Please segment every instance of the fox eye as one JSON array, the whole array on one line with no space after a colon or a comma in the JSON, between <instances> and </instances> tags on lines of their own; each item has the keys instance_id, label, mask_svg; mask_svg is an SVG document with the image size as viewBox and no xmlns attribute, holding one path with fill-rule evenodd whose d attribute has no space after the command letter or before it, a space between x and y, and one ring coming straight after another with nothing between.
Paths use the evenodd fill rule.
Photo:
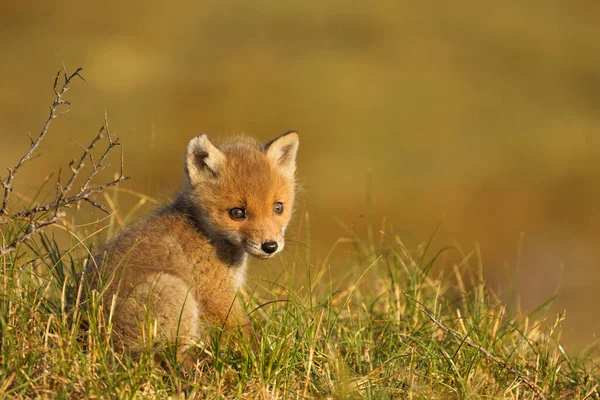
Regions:
<instances>
[{"instance_id":1,"label":"fox eye","mask_svg":"<svg viewBox=\"0 0 600 400\"><path fill-rule=\"evenodd\" d=\"M234 220L242 220L245 218L246 214L245 210L242 208L233 208L229 210L229 216Z\"/></svg>"},{"instance_id":2,"label":"fox eye","mask_svg":"<svg viewBox=\"0 0 600 400\"><path fill-rule=\"evenodd\" d=\"M280 202L276 202L274 205L274 212L277 214L282 214L284 209L284 207L282 203Z\"/></svg>"}]
</instances>

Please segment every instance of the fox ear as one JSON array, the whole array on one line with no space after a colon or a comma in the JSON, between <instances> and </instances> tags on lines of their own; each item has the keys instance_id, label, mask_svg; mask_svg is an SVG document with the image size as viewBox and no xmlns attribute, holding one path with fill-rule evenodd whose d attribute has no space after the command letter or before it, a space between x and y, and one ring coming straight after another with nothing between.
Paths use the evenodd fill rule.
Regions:
<instances>
[{"instance_id":1,"label":"fox ear","mask_svg":"<svg viewBox=\"0 0 600 400\"><path fill-rule=\"evenodd\" d=\"M185 169L189 182L193 185L202 181L218 176L220 167L225 160L225 156L217 147L213 145L205 134L202 134L194 138L188 143L185 164Z\"/></svg>"},{"instance_id":2,"label":"fox ear","mask_svg":"<svg viewBox=\"0 0 600 400\"><path fill-rule=\"evenodd\" d=\"M296 156L299 144L299 134L293 130L282 135L268 143L264 146L267 156L279 169L288 179L293 179L296 166Z\"/></svg>"}]
</instances>

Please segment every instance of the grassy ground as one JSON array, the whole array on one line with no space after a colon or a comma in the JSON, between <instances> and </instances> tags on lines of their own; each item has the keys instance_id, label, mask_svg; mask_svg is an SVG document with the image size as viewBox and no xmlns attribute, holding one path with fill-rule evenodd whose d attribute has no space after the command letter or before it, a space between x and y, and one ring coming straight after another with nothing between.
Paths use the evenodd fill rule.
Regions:
<instances>
[{"instance_id":1,"label":"grassy ground","mask_svg":"<svg viewBox=\"0 0 600 400\"><path fill-rule=\"evenodd\" d=\"M0 181L5 190L0 215L0 393L3 398L239 398L256 399L295 398L600 398L598 348L595 344L576 357L566 354L560 343L560 324L565 315L546 316L547 303L530 316L520 313L517 301L506 305L486 286L479 249L463 254L462 261L446 274L432 272L439 254L428 253L428 244L408 249L391 229L382 229L376 236L370 228L364 241L351 231L337 242L354 244L354 255L341 265L330 265L330 254L316 266L309 251L292 252L282 259L282 273L275 279L256 279L244 296L255 334L249 340L221 334L217 331L197 342L197 363L191 371L181 369L171 348L148 351L136 359L114 351L111 345L111 319L104 320L102 310L110 306L84 290L79 276L100 242L127 223L150 198L142 196L127 216L116 213L117 196L123 189L113 187L126 178L122 170L108 183L96 184L109 153L119 145L110 134L107 122L88 147L82 146L82 156L69 164L67 176L57 180L56 189L48 190L48 178L28 193L16 193L9 202L13 179L22 164L30 159L52 122L69 103L62 98L71 80L79 76L64 74L64 84L59 84L60 72L55 83L55 96L46 125L22 160ZM310 248L310 229L303 228L298 236ZM109 212L110 218L98 219L93 213L96 208ZM331 271L348 271L344 278L333 278ZM306 273L305 284L298 284L297 271ZM104 143L105 151L94 157L89 155Z\"/></svg>"},{"instance_id":2,"label":"grassy ground","mask_svg":"<svg viewBox=\"0 0 600 400\"><path fill-rule=\"evenodd\" d=\"M105 397L128 398L164 398L169 396L191 398L494 398L600 398L598 361L593 349L579 357L568 356L560 346L559 327L562 316L544 316L542 307L534 316L515 313L486 288L478 251L466 255L450 275L432 276L431 269L437 256L427 254L427 245L409 251L392 233L364 242L350 234L346 239L355 244L355 258L344 267L350 272L345 279L332 281L327 261L318 267L296 257L289 258L284 273L276 280L260 281L256 291L245 294L255 334L251 341L221 337L217 333L197 346L198 361L194 372L181 371L169 348L159 352L163 361L157 364L149 352L137 360L113 351L109 337L101 333L111 326L97 317L103 304L86 296L77 280L101 226L116 224L114 217L98 224L69 228L72 243L60 243L46 233L19 246L18 250L1 258L0 321L0 393L7 398L86 398ZM300 288L294 282L294 270L306 270L308 283ZM3 231L5 243L19 230L12 224Z\"/></svg>"}]
</instances>

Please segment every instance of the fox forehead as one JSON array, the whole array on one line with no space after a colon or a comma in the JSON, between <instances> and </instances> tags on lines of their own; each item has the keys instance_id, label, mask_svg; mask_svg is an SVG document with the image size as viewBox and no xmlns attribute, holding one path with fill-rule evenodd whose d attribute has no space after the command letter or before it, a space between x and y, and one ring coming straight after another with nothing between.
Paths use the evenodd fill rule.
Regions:
<instances>
[{"instance_id":1,"label":"fox forehead","mask_svg":"<svg viewBox=\"0 0 600 400\"><path fill-rule=\"evenodd\" d=\"M263 151L255 146L251 146L246 143L242 142L225 146L222 150L226 157L226 161L220 170L218 178L214 181L213 192L220 200L227 202L221 205L225 208L236 207L242 207L253 209L255 213L262 211L271 211L273 202L280 202L287 203L293 201L294 185L280 173L276 167L270 162Z\"/></svg>"}]
</instances>

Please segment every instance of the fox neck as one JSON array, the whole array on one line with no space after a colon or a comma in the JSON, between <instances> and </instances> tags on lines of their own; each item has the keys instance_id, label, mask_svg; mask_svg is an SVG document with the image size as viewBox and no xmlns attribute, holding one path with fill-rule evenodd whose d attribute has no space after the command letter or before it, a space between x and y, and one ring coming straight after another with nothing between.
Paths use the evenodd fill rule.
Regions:
<instances>
[{"instance_id":1,"label":"fox neck","mask_svg":"<svg viewBox=\"0 0 600 400\"><path fill-rule=\"evenodd\" d=\"M245 272L247 260L247 253L241 248L222 236L217 234L211 230L210 225L203 214L201 207L193 203L184 192L178 196L172 204L166 208L165 212L172 212L181 215L186 218L195 231L200 235L206 238L215 248L219 259L226 264L230 266L244 271L243 275L245 276Z\"/></svg>"}]
</instances>

